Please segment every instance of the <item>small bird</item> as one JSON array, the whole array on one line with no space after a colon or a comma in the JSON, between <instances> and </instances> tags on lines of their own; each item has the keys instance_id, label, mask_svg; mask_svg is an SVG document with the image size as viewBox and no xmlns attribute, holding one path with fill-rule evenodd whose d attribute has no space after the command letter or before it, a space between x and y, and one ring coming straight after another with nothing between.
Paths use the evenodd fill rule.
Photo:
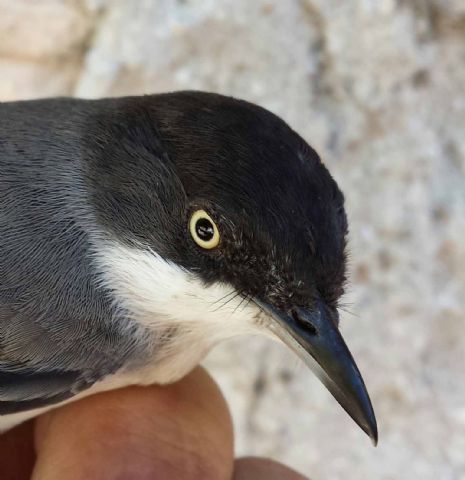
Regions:
<instances>
[{"instance_id":1,"label":"small bird","mask_svg":"<svg viewBox=\"0 0 465 480\"><path fill-rule=\"evenodd\" d=\"M60 98L0 103L0 430L4 430L55 407L90 394L128 385L175 382L191 370L217 342L241 334L262 333L282 340L306 362L356 423L377 443L377 427L373 409L361 375L339 331L338 303L345 285L347 223L343 195L315 151L281 119L259 106L234 98L204 92L187 91L164 94L92 100Z\"/></svg>"}]
</instances>

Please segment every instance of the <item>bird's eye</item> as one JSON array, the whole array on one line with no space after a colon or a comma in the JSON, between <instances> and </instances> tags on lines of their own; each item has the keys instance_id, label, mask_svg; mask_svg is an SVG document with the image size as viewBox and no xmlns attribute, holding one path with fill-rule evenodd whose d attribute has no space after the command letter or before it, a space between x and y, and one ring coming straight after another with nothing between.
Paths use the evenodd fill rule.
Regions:
<instances>
[{"instance_id":1,"label":"bird's eye","mask_svg":"<svg viewBox=\"0 0 465 480\"><path fill-rule=\"evenodd\" d=\"M217 227L211 217L203 210L197 210L191 216L189 224L190 233L195 242L201 247L205 249L212 249L219 245L220 236Z\"/></svg>"}]
</instances>

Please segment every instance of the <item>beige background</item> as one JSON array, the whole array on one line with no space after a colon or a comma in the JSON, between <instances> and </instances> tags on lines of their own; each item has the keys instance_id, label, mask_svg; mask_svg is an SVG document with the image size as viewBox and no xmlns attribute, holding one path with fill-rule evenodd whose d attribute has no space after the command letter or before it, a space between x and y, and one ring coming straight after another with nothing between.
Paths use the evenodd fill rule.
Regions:
<instances>
[{"instance_id":1,"label":"beige background","mask_svg":"<svg viewBox=\"0 0 465 480\"><path fill-rule=\"evenodd\" d=\"M347 296L342 329L366 379L379 420L380 444L376 450L311 374L285 348L262 339L241 339L218 347L206 362L224 389L232 407L237 433L237 453L260 454L283 460L316 479L378 479L465 480L465 83L465 2L461 0L206 0L66 1L0 0L0 100L8 100L56 95L95 97L194 88L233 94L260 103L282 116L320 152L346 194L351 228L351 259L352 285Z\"/></svg>"}]
</instances>

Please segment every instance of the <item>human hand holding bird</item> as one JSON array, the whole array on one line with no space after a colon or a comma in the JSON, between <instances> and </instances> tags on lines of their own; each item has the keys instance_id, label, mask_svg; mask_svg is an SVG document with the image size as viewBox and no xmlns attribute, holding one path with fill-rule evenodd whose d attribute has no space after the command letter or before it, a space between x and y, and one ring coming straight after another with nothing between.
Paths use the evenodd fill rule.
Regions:
<instances>
[{"instance_id":1,"label":"human hand holding bird","mask_svg":"<svg viewBox=\"0 0 465 480\"><path fill-rule=\"evenodd\" d=\"M165 387L132 387L96 395L51 411L0 436L0 470L2 480L111 480L116 479L241 480L305 480L302 476L282 465L267 459L253 458L233 459L233 434L230 415L225 400L215 383L206 372L198 368L179 382Z\"/></svg>"}]
</instances>

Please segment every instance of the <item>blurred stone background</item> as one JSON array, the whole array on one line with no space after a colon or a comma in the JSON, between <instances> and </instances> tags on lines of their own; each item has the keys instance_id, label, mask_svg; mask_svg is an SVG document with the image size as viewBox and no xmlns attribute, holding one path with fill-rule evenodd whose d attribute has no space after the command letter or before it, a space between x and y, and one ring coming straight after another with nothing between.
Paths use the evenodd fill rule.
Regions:
<instances>
[{"instance_id":1,"label":"blurred stone background","mask_svg":"<svg viewBox=\"0 0 465 480\"><path fill-rule=\"evenodd\" d=\"M236 427L238 454L267 455L287 463L316 479L380 479L465 480L465 2L461 0L141 0L0 0L0 97L1 101L58 95L96 97L187 89L202 89L235 95L258 103L281 115L319 151L346 195L351 228L351 283L342 314L342 330L364 375L378 416L381 443L376 450L313 376L284 347L259 338L239 339L218 347L206 361L230 401Z\"/></svg>"}]
</instances>

